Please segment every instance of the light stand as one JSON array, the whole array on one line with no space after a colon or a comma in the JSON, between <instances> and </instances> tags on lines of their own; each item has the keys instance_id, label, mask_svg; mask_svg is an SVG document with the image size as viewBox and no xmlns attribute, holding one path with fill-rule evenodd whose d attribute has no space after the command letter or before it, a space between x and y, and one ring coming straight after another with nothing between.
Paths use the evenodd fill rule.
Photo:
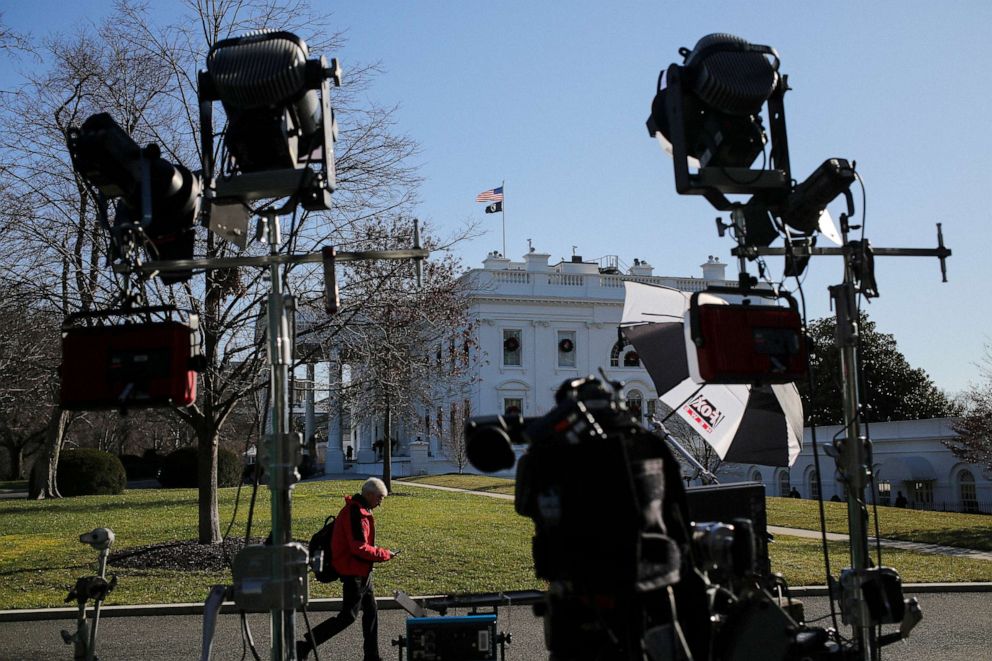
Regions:
<instances>
[{"instance_id":1,"label":"light stand","mask_svg":"<svg viewBox=\"0 0 992 661\"><path fill-rule=\"evenodd\" d=\"M719 484L717 477L710 471L670 433L663 423L654 416L651 416L651 421L655 427L655 431L663 437L698 473L701 480L707 484Z\"/></svg>"},{"instance_id":2,"label":"light stand","mask_svg":"<svg viewBox=\"0 0 992 661\"><path fill-rule=\"evenodd\" d=\"M271 370L272 410L272 431L266 438L260 460L269 478L272 513L272 546L256 545L248 546L236 557L234 567L234 599L241 610L253 612L270 611L272 640L271 655L273 661L294 660L295 656L296 609L307 605L307 548L292 542L292 510L291 489L300 478L296 469L302 446L300 435L289 433L288 371L293 359L292 314L295 304L282 288L283 265L323 262L325 277L334 273L334 262L417 259L417 283L419 287L421 261L429 256L429 251L421 247L419 225L415 219L413 248L405 250L349 252L338 253L329 247L317 252L301 254L279 254L278 249L281 242L278 216L273 213L262 218L270 250L267 256L212 258L145 262L134 269L145 274L175 271L226 269L243 266L261 266L269 269L270 289L267 306L268 328L268 362ZM337 291L335 281L325 281L329 306Z\"/></svg>"},{"instance_id":3,"label":"light stand","mask_svg":"<svg viewBox=\"0 0 992 661\"><path fill-rule=\"evenodd\" d=\"M840 216L843 245L837 248L816 248L808 245L784 248L745 246L742 239L732 253L740 259L781 254L796 259L807 259L812 256L835 255L844 257L844 278L842 283L828 288L836 311L836 342L840 352L845 437L836 439L828 453L835 457L840 476L846 487L851 568L843 569L840 580L841 606L844 622L852 626L858 658L868 661L878 658L880 645L875 635L876 625L887 622L901 622L904 635L920 620L921 614L915 599L908 600L904 606L882 614L871 613L864 595L865 588L878 589L891 596L897 590L901 601L901 587L898 576L893 570L882 567L871 567L868 544L867 509L864 492L872 470L870 446L861 431L858 417L861 407L857 373L858 324L856 298L858 294L876 296L872 256L933 256L940 260L942 279L946 283L946 259L952 251L944 246L941 225L937 223L938 245L937 249L871 248L866 241L849 240L849 218L853 211L852 200L848 192L848 212ZM732 215L735 224L743 223L743 211L735 210Z\"/></svg>"},{"instance_id":4,"label":"light stand","mask_svg":"<svg viewBox=\"0 0 992 661\"><path fill-rule=\"evenodd\" d=\"M110 528L98 528L79 536L79 542L89 545L98 552L98 574L80 577L66 599L68 601L76 600L78 605L77 628L74 634L62 629L61 635L65 644L74 644L74 658L79 660L96 661L95 653L101 604L117 584L117 578L114 574L108 582L106 578L106 566L110 548L115 540L115 535ZM93 608L92 625L88 625L86 618L86 601L93 599Z\"/></svg>"}]
</instances>

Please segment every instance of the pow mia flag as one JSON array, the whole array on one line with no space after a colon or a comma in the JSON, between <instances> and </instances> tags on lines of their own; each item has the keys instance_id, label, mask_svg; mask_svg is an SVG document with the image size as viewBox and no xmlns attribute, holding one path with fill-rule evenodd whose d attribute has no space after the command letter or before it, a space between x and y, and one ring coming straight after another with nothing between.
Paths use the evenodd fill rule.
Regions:
<instances>
[{"instance_id":1,"label":"pow mia flag","mask_svg":"<svg viewBox=\"0 0 992 661\"><path fill-rule=\"evenodd\" d=\"M493 213L502 212L503 206L503 202L499 201L489 205L485 209L485 213L490 214L488 213Z\"/></svg>"}]
</instances>

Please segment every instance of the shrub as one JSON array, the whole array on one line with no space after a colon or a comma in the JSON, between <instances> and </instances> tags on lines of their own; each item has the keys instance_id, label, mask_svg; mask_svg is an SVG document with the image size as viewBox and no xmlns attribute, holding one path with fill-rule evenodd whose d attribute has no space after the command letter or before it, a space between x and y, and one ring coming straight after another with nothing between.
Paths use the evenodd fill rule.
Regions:
<instances>
[{"instance_id":1,"label":"shrub","mask_svg":"<svg viewBox=\"0 0 992 661\"><path fill-rule=\"evenodd\" d=\"M63 496L92 495L111 495L123 493L127 478L124 467L119 459L113 454L99 450L83 448L61 452L58 464L57 475L59 491Z\"/></svg>"},{"instance_id":2,"label":"shrub","mask_svg":"<svg viewBox=\"0 0 992 661\"><path fill-rule=\"evenodd\" d=\"M120 460L125 469L126 475L128 480L134 480L143 479L149 476L144 462L140 456L130 454L120 455Z\"/></svg>"},{"instance_id":3,"label":"shrub","mask_svg":"<svg viewBox=\"0 0 992 661\"><path fill-rule=\"evenodd\" d=\"M163 458L156 449L148 448L142 454L142 458L148 477L156 477L161 466Z\"/></svg>"},{"instance_id":4,"label":"shrub","mask_svg":"<svg viewBox=\"0 0 992 661\"><path fill-rule=\"evenodd\" d=\"M243 463L241 459L235 452L222 448L218 449L218 486L223 487L237 486L242 481L243 467Z\"/></svg>"},{"instance_id":5,"label":"shrub","mask_svg":"<svg viewBox=\"0 0 992 661\"><path fill-rule=\"evenodd\" d=\"M164 488L192 488L198 486L198 452L196 447L190 447L177 450L163 457L158 479ZM221 447L218 451L218 487L236 486L240 482L242 474L242 462L236 454Z\"/></svg>"},{"instance_id":6,"label":"shrub","mask_svg":"<svg viewBox=\"0 0 992 661\"><path fill-rule=\"evenodd\" d=\"M162 486L168 488L197 487L197 449L193 447L177 449L169 454L162 459L157 478Z\"/></svg>"}]
</instances>

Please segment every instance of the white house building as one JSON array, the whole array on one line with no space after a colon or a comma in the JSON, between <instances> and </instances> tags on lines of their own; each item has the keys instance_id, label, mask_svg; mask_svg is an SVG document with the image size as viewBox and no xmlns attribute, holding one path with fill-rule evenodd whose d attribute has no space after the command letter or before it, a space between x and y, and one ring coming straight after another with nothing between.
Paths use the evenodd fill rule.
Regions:
<instances>
[{"instance_id":1,"label":"white house building","mask_svg":"<svg viewBox=\"0 0 992 661\"><path fill-rule=\"evenodd\" d=\"M470 284L470 316L478 321L477 339L480 358L466 404L473 415L518 411L526 416L543 415L554 405L554 393L565 380L595 373L601 368L611 380L622 381L625 400L647 415L658 395L632 347L620 343L617 329L623 309L625 281L645 282L691 291L703 290L709 284L724 284L725 265L710 257L700 278L654 275L652 265L638 259L622 273L617 257L610 257L598 262L586 262L579 256L550 265L549 254L532 251L517 263L494 253L487 256L481 269L472 269L462 277Z\"/></svg>"},{"instance_id":2,"label":"white house building","mask_svg":"<svg viewBox=\"0 0 992 661\"><path fill-rule=\"evenodd\" d=\"M397 424L400 442L394 460L394 475L452 470L452 453L467 417L517 411L527 416L544 415L553 405L555 391L565 380L594 373L602 368L610 379L623 382L623 396L631 406L647 415L653 413L658 394L632 347L620 344L617 330L624 304L624 281L647 282L695 292L711 284L729 285L724 279L726 265L711 256L703 266L701 277L658 276L648 262L635 258L632 265L624 267L615 256L592 262L579 256L549 264L550 255L532 250L517 262L495 253L487 255L480 268L471 269L462 276L470 301L469 317L477 323L474 369L455 397L445 396L415 424ZM337 443L353 445L356 472L371 473L382 471L372 447L377 432L375 421L345 427L330 415L327 436L331 441L328 465L336 465Z\"/></svg>"}]
</instances>

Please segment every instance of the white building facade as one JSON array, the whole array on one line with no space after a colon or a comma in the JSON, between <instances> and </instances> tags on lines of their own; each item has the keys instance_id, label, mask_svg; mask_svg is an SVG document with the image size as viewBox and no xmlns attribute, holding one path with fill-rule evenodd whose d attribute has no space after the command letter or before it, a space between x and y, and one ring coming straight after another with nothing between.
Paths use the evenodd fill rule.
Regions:
<instances>
[{"instance_id":1,"label":"white building facade","mask_svg":"<svg viewBox=\"0 0 992 661\"><path fill-rule=\"evenodd\" d=\"M554 404L554 394L563 381L604 371L610 380L623 382L623 398L644 416L653 413L658 393L631 346L620 344L618 330L625 297L625 280L661 285L696 292L711 284L729 285L724 279L726 265L711 256L702 267L702 277L657 276L649 263L636 259L625 268L615 256L589 263L578 256L551 265L549 254L532 251L516 262L495 253L486 256L481 268L471 269L461 277L469 296L469 316L476 328L470 374L453 392L441 396L415 421L394 421L400 440L394 457L393 474L398 476L474 469L453 455L467 417L517 411L526 416L544 415ZM352 444L355 463L343 462L346 469L365 474L381 474L381 461L371 449L377 423L373 420L356 426L347 424L347 412L326 416L328 443L321 443L317 451L331 473L339 471L343 449ZM325 402L325 410L337 410Z\"/></svg>"},{"instance_id":2,"label":"white building facade","mask_svg":"<svg viewBox=\"0 0 992 661\"><path fill-rule=\"evenodd\" d=\"M953 417L876 423L868 425L872 447L872 461L877 501L879 505L894 506L900 493L910 508L931 510L992 513L992 469L962 461L943 443L954 436ZM822 474L818 484L811 429L805 429L803 449L791 469L745 465L731 466L720 477L728 481L746 480L765 483L767 496L787 496L794 486L803 498L844 498L844 489L837 473L835 460L825 452L834 438L843 435L841 426L826 426L816 428L819 463Z\"/></svg>"},{"instance_id":3,"label":"white building facade","mask_svg":"<svg viewBox=\"0 0 992 661\"><path fill-rule=\"evenodd\" d=\"M577 257L551 265L547 253L530 252L518 263L493 253L486 257L482 268L469 271L463 278L470 284L470 317L477 321L478 365L470 391L469 404L473 416L517 411L526 416L544 415L554 404L554 394L563 381L598 372L601 367L610 379L623 382L623 397L646 415L658 394L632 347L619 342L618 327L624 305L624 281L648 282L695 292L715 283L723 284L725 265L712 258L705 266L706 278L654 276L651 265L638 260L622 274L615 258L591 263Z\"/></svg>"},{"instance_id":4,"label":"white building facade","mask_svg":"<svg viewBox=\"0 0 992 661\"><path fill-rule=\"evenodd\" d=\"M618 331L625 296L624 281L636 281L698 292L711 284L725 285L725 265L712 256L702 267L702 277L657 276L649 263L635 258L633 265L623 268L615 256L592 262L579 256L549 264L550 254L531 251L515 262L496 253L488 254L481 268L472 269L461 277L469 292L469 316L476 323L473 368L458 397L437 402L429 436L431 456L451 459L452 449L467 417L517 412L525 416L540 416L552 409L556 390L567 380L603 371L610 380L623 383L622 397L645 418L653 413L658 393L632 346L620 342Z\"/></svg>"}]
</instances>

